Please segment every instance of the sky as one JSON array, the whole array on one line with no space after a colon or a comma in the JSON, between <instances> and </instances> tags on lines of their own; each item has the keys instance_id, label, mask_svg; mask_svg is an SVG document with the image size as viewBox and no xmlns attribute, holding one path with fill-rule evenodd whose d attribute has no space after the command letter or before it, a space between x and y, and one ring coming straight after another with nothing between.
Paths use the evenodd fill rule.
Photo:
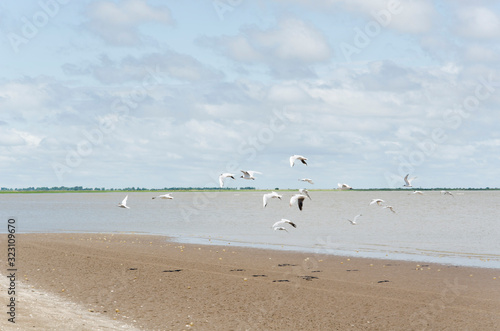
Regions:
<instances>
[{"instance_id":1,"label":"sky","mask_svg":"<svg viewBox=\"0 0 500 331\"><path fill-rule=\"evenodd\" d=\"M330 189L344 182L355 188L395 188L403 186L403 177L409 172L415 187L499 187L500 152L500 5L497 1L327 0L223 0L183 1L133 0L39 0L0 3L0 187L78 186L115 188L216 187L220 173L234 173L237 180L226 179L226 187ZM305 155L308 165L289 166L290 155ZM260 171L255 180L240 179L241 170ZM303 183L300 178L311 178L315 184Z\"/></svg>"}]
</instances>

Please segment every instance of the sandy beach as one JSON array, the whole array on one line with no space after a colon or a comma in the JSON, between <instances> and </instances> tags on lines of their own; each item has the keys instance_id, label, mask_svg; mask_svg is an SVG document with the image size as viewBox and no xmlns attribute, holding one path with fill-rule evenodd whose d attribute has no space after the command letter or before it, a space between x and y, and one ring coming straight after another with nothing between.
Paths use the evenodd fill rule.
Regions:
<instances>
[{"instance_id":1,"label":"sandy beach","mask_svg":"<svg viewBox=\"0 0 500 331\"><path fill-rule=\"evenodd\" d=\"M243 248L228 244L224 246L178 244L160 236L103 234L22 234L17 236L16 323L7 322L8 314L3 313L0 325L2 330L214 330L497 330L500 323L500 270L374 259L352 258L328 255ZM2 302L5 312L9 297L4 289L7 284L6 258L2 257ZM1 235L0 247L6 247L6 235Z\"/></svg>"}]
</instances>

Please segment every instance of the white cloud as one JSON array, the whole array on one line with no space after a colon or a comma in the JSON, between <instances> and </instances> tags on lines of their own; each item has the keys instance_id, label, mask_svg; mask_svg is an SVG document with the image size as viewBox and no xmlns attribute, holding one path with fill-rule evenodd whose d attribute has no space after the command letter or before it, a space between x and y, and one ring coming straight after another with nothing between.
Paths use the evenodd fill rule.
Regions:
<instances>
[{"instance_id":1,"label":"white cloud","mask_svg":"<svg viewBox=\"0 0 500 331\"><path fill-rule=\"evenodd\" d=\"M353 12L360 12L368 16L372 19L378 16L384 15L384 20L387 20L389 27L405 33L424 33L430 31L433 26L433 21L435 17L435 10L432 2L427 0L423 1L403 0L390 1L382 0L371 1L357 0L340 0L339 2L348 9Z\"/></svg>"},{"instance_id":2,"label":"white cloud","mask_svg":"<svg viewBox=\"0 0 500 331\"><path fill-rule=\"evenodd\" d=\"M141 24L154 22L168 25L172 24L172 20L170 12L167 7L152 7L144 0L125 0L119 3L101 0L91 3L88 9L88 15L90 19L87 26L92 31L102 38L110 45L129 46L140 44L141 36L138 28Z\"/></svg>"},{"instance_id":3,"label":"white cloud","mask_svg":"<svg viewBox=\"0 0 500 331\"><path fill-rule=\"evenodd\" d=\"M26 145L26 141L17 131L12 129L7 129L9 130L4 130L0 131L0 146L4 147L5 146L19 146Z\"/></svg>"},{"instance_id":4,"label":"white cloud","mask_svg":"<svg viewBox=\"0 0 500 331\"><path fill-rule=\"evenodd\" d=\"M294 0L305 6L321 11L338 12L340 6L357 16L360 14L367 20L377 20L377 17L383 21L388 23L387 27L406 33L424 33L429 32L433 28L436 17L436 12L433 2L429 0L413 1L415 0L373 0L369 1L363 0ZM281 0L282 3L286 3L290 0Z\"/></svg>"},{"instance_id":5,"label":"white cloud","mask_svg":"<svg viewBox=\"0 0 500 331\"><path fill-rule=\"evenodd\" d=\"M460 35L469 38L485 39L498 38L500 35L500 18L495 12L485 7L474 7L468 6L466 7L460 7L457 12L458 21L457 22L457 30Z\"/></svg>"},{"instance_id":6,"label":"white cloud","mask_svg":"<svg viewBox=\"0 0 500 331\"><path fill-rule=\"evenodd\" d=\"M299 19L288 17L280 20L277 26L265 30L255 27L247 27L241 30L240 35L204 38L199 39L199 44L218 50L224 55L237 62L249 64L263 64L269 66L276 76L308 76L312 74L308 66L329 61L333 55L333 51L323 33L313 25Z\"/></svg>"},{"instance_id":7,"label":"white cloud","mask_svg":"<svg viewBox=\"0 0 500 331\"><path fill-rule=\"evenodd\" d=\"M272 57L279 61L289 61L303 63L311 63L322 62L330 59L332 52L324 36L313 26L295 18L288 18L279 22L279 26L274 29L270 29L266 31L249 31L249 37L255 48L265 57Z\"/></svg>"},{"instance_id":8,"label":"white cloud","mask_svg":"<svg viewBox=\"0 0 500 331\"><path fill-rule=\"evenodd\" d=\"M223 77L221 72L205 65L189 55L181 54L171 51L165 51L161 53L148 53L138 57L128 56L117 61L110 59L107 55L103 54L99 57L99 63L89 63L81 65L66 63L62 66L63 71L68 75L73 76L85 76L90 75L103 84L124 84L130 82L143 82L147 80L152 80L147 83L155 82L159 83L167 78L182 81L192 82L212 80Z\"/></svg>"},{"instance_id":9,"label":"white cloud","mask_svg":"<svg viewBox=\"0 0 500 331\"><path fill-rule=\"evenodd\" d=\"M498 50L492 49L491 45L487 46L473 44L465 47L465 60L472 62L488 62L492 63L496 62L499 57L499 53Z\"/></svg>"},{"instance_id":10,"label":"white cloud","mask_svg":"<svg viewBox=\"0 0 500 331\"><path fill-rule=\"evenodd\" d=\"M387 1L327 1L311 0L290 6L284 0L257 19L253 1L236 8L220 21L215 13L208 15L200 9L180 2L171 6L172 14L157 1L108 1L78 4L71 10L55 19L26 46L34 49L8 58L0 82L0 154L5 163L0 162L5 186L58 185L62 184L123 187L204 186L229 165L263 171L264 175L254 182L238 182L234 185L253 185L262 188L302 185L285 171L289 154L300 153L310 158L310 166L294 170L314 171L317 188L335 187L341 173L355 187L385 186L384 171L397 173L403 158L408 159L437 127L443 129L447 138L438 144L436 151L415 168L424 184L424 173L429 183L446 183L459 186L474 162L481 163L486 173L498 170L499 158L494 156L499 144L496 123L500 122L498 87L498 47L495 43L498 10L490 2L480 5L440 3L425 1L401 1L401 13L393 17L387 28L391 33L381 33L359 60L348 63L334 59L331 46L374 18L373 13L387 8ZM474 94L479 83L491 78L494 93L482 100L479 107L459 122L446 121L445 114L457 115L465 98ZM51 166L54 161L66 164L69 153L76 153L79 147L84 155L60 183ZM40 55L40 46L54 43L49 49L63 49L65 53ZM97 32L80 40L82 21ZM163 35L164 27L172 24L173 18L182 18L175 30ZM117 45L139 45L147 38L155 47L113 47ZM114 124L108 133L98 132L103 121ZM146 36L150 23L159 30ZM81 148L90 142L92 148L87 153ZM189 23L185 17L192 17L199 25ZM458 22L471 31L458 30ZM436 10L442 21L437 24ZM474 180L463 185L475 186Z\"/></svg>"}]
</instances>

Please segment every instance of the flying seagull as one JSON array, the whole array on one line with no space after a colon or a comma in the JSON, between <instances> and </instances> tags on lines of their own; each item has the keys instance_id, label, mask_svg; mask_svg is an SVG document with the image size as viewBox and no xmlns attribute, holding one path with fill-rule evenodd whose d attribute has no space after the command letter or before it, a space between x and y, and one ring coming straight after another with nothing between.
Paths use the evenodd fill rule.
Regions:
<instances>
[{"instance_id":1,"label":"flying seagull","mask_svg":"<svg viewBox=\"0 0 500 331\"><path fill-rule=\"evenodd\" d=\"M307 182L311 184L314 184L312 180L313 179L307 178L303 178L298 180L301 181Z\"/></svg>"},{"instance_id":2,"label":"flying seagull","mask_svg":"<svg viewBox=\"0 0 500 331\"><path fill-rule=\"evenodd\" d=\"M299 210L302 210L303 202L306 197L305 195L300 194L296 194L292 196L290 200L290 208L293 204L298 203Z\"/></svg>"},{"instance_id":3,"label":"flying seagull","mask_svg":"<svg viewBox=\"0 0 500 331\"><path fill-rule=\"evenodd\" d=\"M413 191L412 195L413 194L416 194L423 195L423 192L421 191Z\"/></svg>"},{"instance_id":4,"label":"flying seagull","mask_svg":"<svg viewBox=\"0 0 500 331\"><path fill-rule=\"evenodd\" d=\"M411 182L418 177L407 178L409 177L409 174L407 174L404 178L405 183L404 187L412 187Z\"/></svg>"},{"instance_id":5,"label":"flying seagull","mask_svg":"<svg viewBox=\"0 0 500 331\"><path fill-rule=\"evenodd\" d=\"M275 228L285 224L289 224L295 228L297 227L296 224L291 221L287 219L281 219L281 220L273 224L272 227Z\"/></svg>"},{"instance_id":6,"label":"flying seagull","mask_svg":"<svg viewBox=\"0 0 500 331\"><path fill-rule=\"evenodd\" d=\"M240 171L244 174L243 175L239 177L244 179L251 180L255 180L254 174L262 174L261 172L255 171L248 171L242 170Z\"/></svg>"},{"instance_id":7,"label":"flying seagull","mask_svg":"<svg viewBox=\"0 0 500 331\"><path fill-rule=\"evenodd\" d=\"M228 173L222 173L219 177L219 181L220 187L221 189L224 185L224 179L229 177L230 178L235 179L234 176L234 174Z\"/></svg>"},{"instance_id":8,"label":"flying seagull","mask_svg":"<svg viewBox=\"0 0 500 331\"><path fill-rule=\"evenodd\" d=\"M312 200L308 193L308 190L306 189L299 189L299 193L306 196L311 200Z\"/></svg>"},{"instance_id":9,"label":"flying seagull","mask_svg":"<svg viewBox=\"0 0 500 331\"><path fill-rule=\"evenodd\" d=\"M442 189L441 194L448 195L450 195L454 197L454 196L451 192L443 190Z\"/></svg>"},{"instance_id":10,"label":"flying seagull","mask_svg":"<svg viewBox=\"0 0 500 331\"><path fill-rule=\"evenodd\" d=\"M393 213L397 213L396 212L393 208L393 207L388 205L383 207L384 208L390 209Z\"/></svg>"},{"instance_id":11,"label":"flying seagull","mask_svg":"<svg viewBox=\"0 0 500 331\"><path fill-rule=\"evenodd\" d=\"M281 227L273 227L273 230L277 231L278 230L282 230L287 232L289 231L285 229L287 228Z\"/></svg>"},{"instance_id":12,"label":"flying seagull","mask_svg":"<svg viewBox=\"0 0 500 331\"><path fill-rule=\"evenodd\" d=\"M173 197L168 193L166 194L161 195L154 197L151 198L153 199L159 198L162 199L173 199Z\"/></svg>"},{"instance_id":13,"label":"flying seagull","mask_svg":"<svg viewBox=\"0 0 500 331\"><path fill-rule=\"evenodd\" d=\"M338 186L340 190L350 190L353 188L347 184L343 183L344 184L338 183Z\"/></svg>"},{"instance_id":14,"label":"flying seagull","mask_svg":"<svg viewBox=\"0 0 500 331\"><path fill-rule=\"evenodd\" d=\"M273 191L274 192L268 193L263 195L263 207L266 207L268 200L272 198L277 198L281 200L282 195L280 195Z\"/></svg>"},{"instance_id":15,"label":"flying seagull","mask_svg":"<svg viewBox=\"0 0 500 331\"><path fill-rule=\"evenodd\" d=\"M128 197L128 194L122 201L122 202L118 204L118 207L129 209L130 209L130 207L126 205Z\"/></svg>"},{"instance_id":16,"label":"flying seagull","mask_svg":"<svg viewBox=\"0 0 500 331\"><path fill-rule=\"evenodd\" d=\"M348 219L348 220L352 225L356 225L357 224L356 220L361 216L363 215L361 214L359 214L355 216L353 220Z\"/></svg>"},{"instance_id":17,"label":"flying seagull","mask_svg":"<svg viewBox=\"0 0 500 331\"><path fill-rule=\"evenodd\" d=\"M303 164L307 165L306 160L308 159L300 155L292 155L289 160L290 162L290 166L293 167L296 160L300 160Z\"/></svg>"},{"instance_id":18,"label":"flying seagull","mask_svg":"<svg viewBox=\"0 0 500 331\"><path fill-rule=\"evenodd\" d=\"M380 199L372 199L372 202L371 200L370 205L372 205L376 203L377 205L381 206L382 203L385 202L384 200Z\"/></svg>"}]
</instances>

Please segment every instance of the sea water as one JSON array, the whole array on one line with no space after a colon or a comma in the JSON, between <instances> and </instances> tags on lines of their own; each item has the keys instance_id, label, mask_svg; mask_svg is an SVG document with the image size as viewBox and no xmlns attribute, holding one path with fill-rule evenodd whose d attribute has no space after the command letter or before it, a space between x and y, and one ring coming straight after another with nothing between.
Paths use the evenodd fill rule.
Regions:
<instances>
[{"instance_id":1,"label":"sea water","mask_svg":"<svg viewBox=\"0 0 500 331\"><path fill-rule=\"evenodd\" d=\"M17 233L65 233L76 232L99 233L130 233L164 235L183 243L226 244L253 247L303 251L314 253L430 262L491 268L500 268L500 230L499 213L500 191L453 191L453 196L442 194L438 191L425 191L421 195L406 191L310 191L311 199L305 199L302 211L295 205L289 206L290 197L297 192L289 191L278 191L282 198L269 200L267 207L263 207L262 197L265 192L248 191L194 192L173 192L174 200L151 199L160 193L143 192L121 193L84 193L0 194L0 210L4 225L0 227L0 233L7 233L7 218L16 217ZM296 223L297 229L285 224L286 231L274 231L271 225L284 218ZM370 205L371 199L384 199L384 205L391 205L395 212L376 204ZM119 208L118 203L128 194L129 209ZM348 220L359 214L357 225L352 225Z\"/></svg>"}]
</instances>

